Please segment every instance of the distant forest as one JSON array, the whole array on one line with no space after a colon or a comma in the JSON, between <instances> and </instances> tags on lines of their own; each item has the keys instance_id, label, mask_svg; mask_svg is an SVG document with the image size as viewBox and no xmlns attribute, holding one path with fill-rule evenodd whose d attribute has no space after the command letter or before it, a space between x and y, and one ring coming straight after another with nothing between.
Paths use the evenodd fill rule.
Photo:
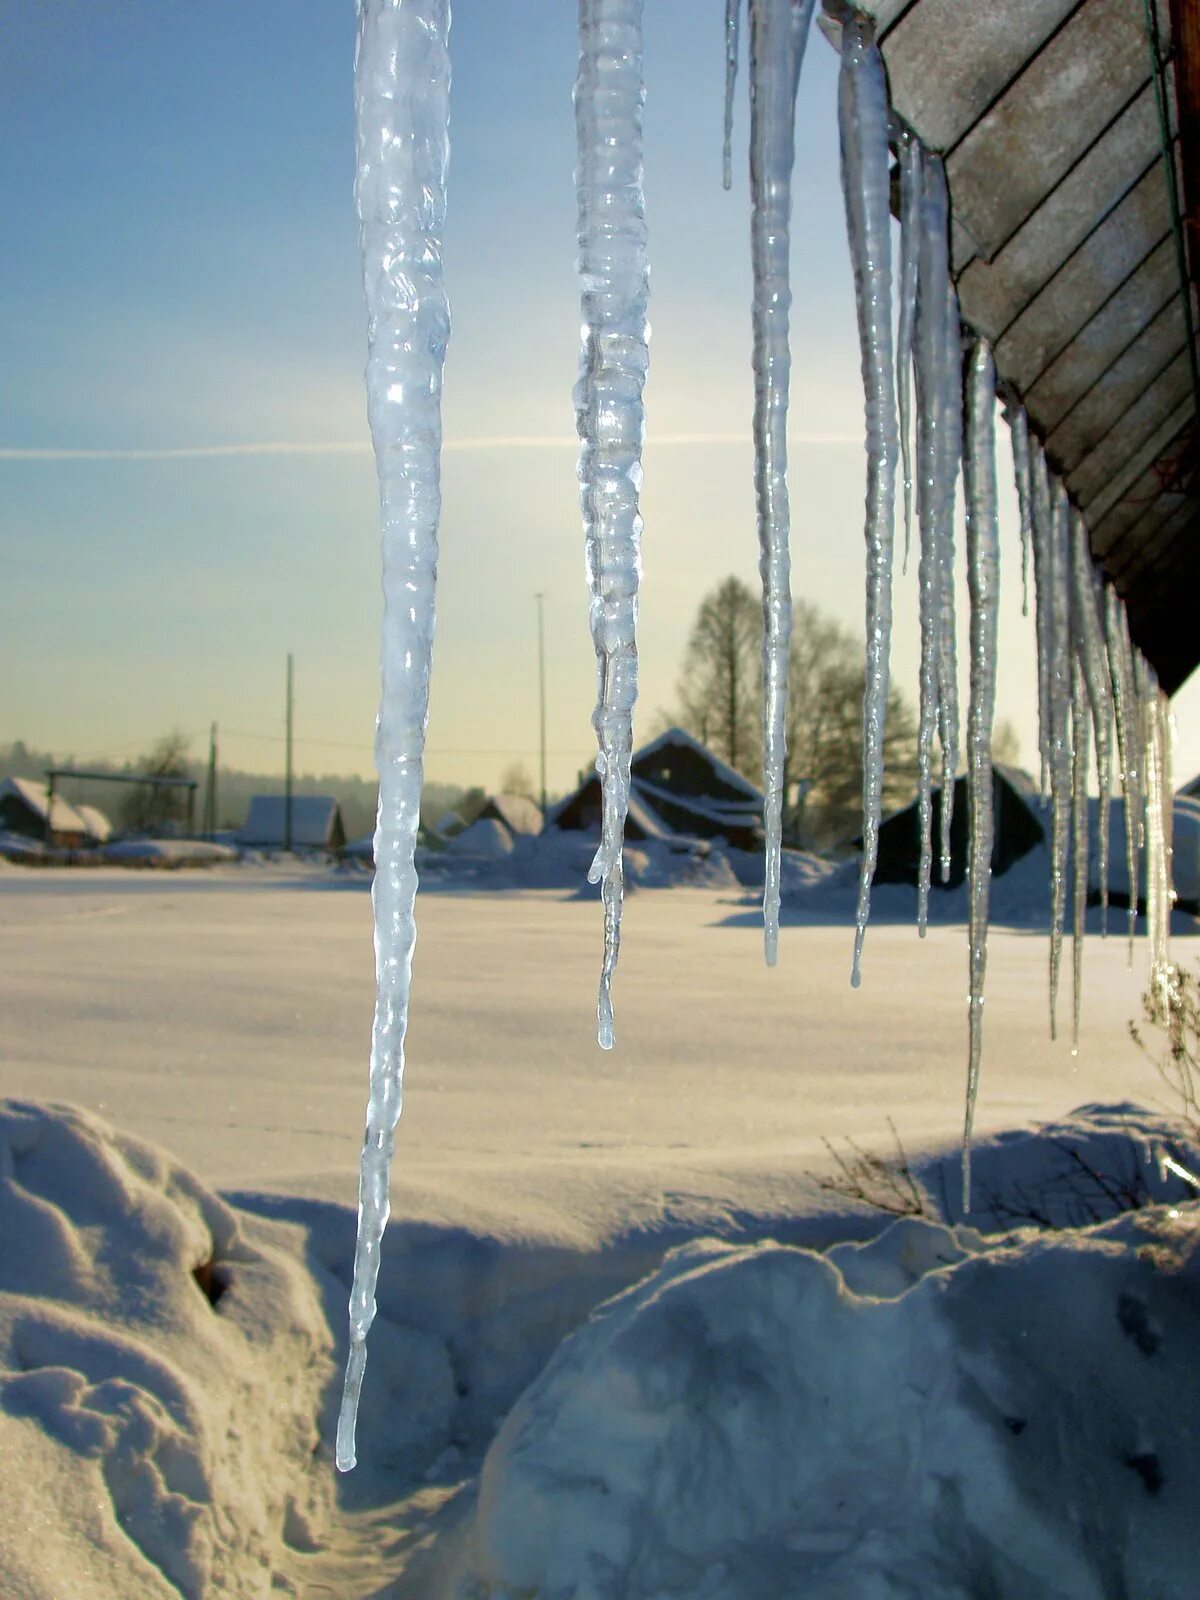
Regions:
<instances>
[{"instance_id":1,"label":"distant forest","mask_svg":"<svg viewBox=\"0 0 1200 1600\"><path fill-rule=\"evenodd\" d=\"M353 840L374 829L377 787L373 781L345 774L295 775L294 793L328 795L336 798L341 807L347 838ZM43 751L18 740L0 747L0 781L7 777L24 777L44 781L47 767L79 764L99 773L129 774L145 770L150 755L121 762L88 760L79 762L69 753ZM282 774L255 773L221 766L218 773L218 831L236 830L244 823L252 795L283 793ZM432 826L448 810L453 809L467 821L472 820L487 798L483 789L433 782L426 784L422 801L422 822ZM60 781L57 788L65 800L95 805L120 828L123 796L131 792L124 786L68 778ZM187 771L199 784L196 802L196 827L201 825L206 769L204 761L187 761Z\"/></svg>"}]
</instances>

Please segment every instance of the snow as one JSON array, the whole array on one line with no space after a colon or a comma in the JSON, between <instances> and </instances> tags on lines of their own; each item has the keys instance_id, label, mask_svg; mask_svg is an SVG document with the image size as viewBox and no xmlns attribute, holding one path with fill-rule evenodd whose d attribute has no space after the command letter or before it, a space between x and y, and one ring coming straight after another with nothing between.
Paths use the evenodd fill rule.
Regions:
<instances>
[{"instance_id":1,"label":"snow","mask_svg":"<svg viewBox=\"0 0 1200 1600\"><path fill-rule=\"evenodd\" d=\"M331 1339L315 1285L281 1231L243 1218L179 1165L154 1148L79 1110L0 1100L0 1477L6 1514L0 1524L0 1586L7 1597L88 1600L266 1596L288 1561L288 1538L328 1511L329 1489L317 1472L297 1470L318 1446L322 1388L331 1378Z\"/></svg>"},{"instance_id":2,"label":"snow","mask_svg":"<svg viewBox=\"0 0 1200 1600\"><path fill-rule=\"evenodd\" d=\"M291 817L290 834L292 845L309 848L329 848L339 816L338 802L331 796L293 795L291 801ZM288 802L284 795L261 795L252 797L246 821L238 833L238 841L241 846L282 849L288 832L287 812Z\"/></svg>"},{"instance_id":3,"label":"snow","mask_svg":"<svg viewBox=\"0 0 1200 1600\"><path fill-rule=\"evenodd\" d=\"M515 847L514 835L496 818L485 818L481 817L449 841L446 847L447 853L455 857L480 857L491 860L499 859L512 854Z\"/></svg>"},{"instance_id":4,"label":"snow","mask_svg":"<svg viewBox=\"0 0 1200 1600\"><path fill-rule=\"evenodd\" d=\"M1080 1238L1029 1238L999 1249L941 1227L895 1224L864 1262L775 1243L698 1243L673 1252L649 1279L601 1308L558 1352L508 1416L486 1461L464 1568L480 1600L517 1594L656 1600L671 1595L737 1600L803 1595L806 1600L965 1600L984 1593L1002 1600L1125 1593L1164 1597L1186 1593L1192 1581L1191 1438L1200 1416L1189 1360L1200 1346L1200 1252L1194 1220L1156 1214L1119 1220Z\"/></svg>"},{"instance_id":5,"label":"snow","mask_svg":"<svg viewBox=\"0 0 1200 1600\"><path fill-rule=\"evenodd\" d=\"M203 866L236 861L240 851L230 846L206 840L127 838L104 845L97 853L100 860L115 864L173 868Z\"/></svg>"},{"instance_id":6,"label":"snow","mask_svg":"<svg viewBox=\"0 0 1200 1600\"><path fill-rule=\"evenodd\" d=\"M425 880L413 1075L379 1297L359 1471L334 1495L332 1457L354 1220L352 1174L361 1110L358 1049L370 992L371 913L365 873L244 866L177 875L93 871L11 872L0 883L1 1095L77 1102L84 1112L6 1111L1 1127L33 1117L45 1156L0 1169L0 1226L19 1208L28 1249L1 1255L0 1360L22 1410L0 1405L0 1589L30 1600L170 1599L173 1589L130 1534L181 1565L183 1594L451 1597L455 1572L509 1557L520 1530L495 1509L530 1491L507 1444L541 1394L571 1426L531 1437L564 1562L634 1534L651 1565L679 1532L682 1566L601 1573L597 1594L792 1596L798 1575L841 1560L849 1595L870 1593L862 1567L873 1547L909 1564L911 1594L938 1595L939 1560L962 1558L961 1593L989 1592L971 1555L948 1539L935 1483L946 1468L980 1521L1004 1527L1006 1547L1077 1553L1077 1528L1045 1486L1054 1472L1069 1486L1090 1440L1099 1508L1086 1561L1124 1562L1119 1531L1134 1527L1128 1592L1146 1595L1137 1532L1153 1517L1171 1596L1187 1480L1180 1439L1195 1422L1177 1366L1194 1368L1193 1312L1162 1301L1192 1281L1150 1271L1177 1250L1165 1213L1145 1214L1159 1233L1064 1236L999 1250L939 1225L957 1222L965 890L934 892L927 940L910 927L915 890L879 886L872 937L875 983L853 995L842 981L858 873L800 856L789 873L782 936L794 954L783 990L755 958L758 912L743 890L643 892L630 899L623 1052L598 1058L586 1016L593 983L593 907L560 890L478 894ZM1068 1227L1096 1220L1096 1186L1073 1181L1081 1160L1180 1209L1183 1185L1161 1187L1143 1145L1161 1139L1185 1166L1198 1156L1170 1125L1122 1102L1170 1098L1125 1031L1145 981L1144 942L1133 974L1117 941L1088 940L1089 998L1079 1059L1049 1045L1034 995L1045 980L1046 852L1037 850L995 883L989 963L989 1071L979 1105L971 1225L1009 1227L1031 1202ZM883 1219L819 1188L824 1137L887 1151L891 1114L932 1211L880 1238ZM71 1339L9 1347L10 1316L72 1329ZM831 1492L840 1480L874 1523L853 1546ZM213 1309L190 1274L215 1248L229 1287ZM641 1505L588 1494L588 1478L615 1484L623 1461ZM117 1391L95 1351L136 1348ZM688 1459L710 1499L668 1495ZM803 1389L781 1388L777 1421L755 1399L790 1372ZM945 1384L919 1404L914 1389L941 1353ZM631 1301L630 1329L645 1362L609 1341ZM638 1426L660 1430L651 1482ZM820 1426L799 1400L836 1394ZM1164 1481L1157 1496L1144 1487L1152 1454ZM186 1587L210 1558L220 1581ZM1153 1361L1136 1346L1166 1329ZM783 1507L787 1483L813 1490ZM620 1463L609 1446L634 1431ZM1002 1417L1030 1418L1019 1438Z\"/></svg>"}]
</instances>

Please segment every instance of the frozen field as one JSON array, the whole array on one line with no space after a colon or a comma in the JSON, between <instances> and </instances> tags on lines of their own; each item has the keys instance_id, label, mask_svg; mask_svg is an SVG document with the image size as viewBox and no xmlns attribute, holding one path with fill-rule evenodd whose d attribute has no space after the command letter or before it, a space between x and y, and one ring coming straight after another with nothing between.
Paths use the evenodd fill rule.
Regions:
<instances>
[{"instance_id":1,"label":"frozen field","mask_svg":"<svg viewBox=\"0 0 1200 1600\"><path fill-rule=\"evenodd\" d=\"M968 1597L1175 1600L1191 1583L1190 1445L1200 1414L1190 1395L1199 1346L1191 1208L1140 1212L1096 1236L1058 1232L1005 1251L930 1219L895 1225L819 1188L827 1137L888 1151L890 1116L914 1159L956 1147L962 1120L966 952L962 928L871 927L861 991L848 987L852 928L813 909L785 925L779 969L766 971L754 917L736 893L642 891L630 897L617 989L617 1050L602 1054L593 1040L600 907L553 893L431 893L422 897L408 1085L360 1429L360 1468L337 1481L332 1461L373 985L369 896L362 877L243 869L182 875L5 871L0 881L0 1359L0 1591L6 1600L268 1600L280 1594L341 1600L964 1600ZM1060 1118L1084 1102L1176 1107L1127 1034L1144 979L1144 950L1129 973L1123 940L1088 938L1082 1052L1046 1038L1046 938L999 927L991 939L981 1135ZM1101 1172L1154 1185L1130 1133L1163 1134L1124 1110L1081 1117L1049 1139L982 1141L979 1192L997 1194L1016 1177L1042 1203L1064 1140ZM37 1109L69 1100L83 1115Z\"/></svg>"},{"instance_id":2,"label":"frozen field","mask_svg":"<svg viewBox=\"0 0 1200 1600\"><path fill-rule=\"evenodd\" d=\"M767 1197L819 1158L821 1137L883 1141L890 1115L910 1148L959 1137L965 1069L966 944L962 928L871 925L860 992L848 986L852 931L840 925L785 926L779 968L764 968L760 936L737 896L678 890L630 897L617 982L617 1049L604 1054L594 1044L594 999L600 936L599 906L554 894L428 895L421 898L405 1105L396 1168L397 1209L411 1214L533 1221L548 1203L558 1226L607 1214L616 1194L657 1202L664 1192ZM354 1200L373 990L370 901L364 882L248 873L178 875L8 872L0 880L0 998L5 1020L0 1092L74 1102L167 1149L211 1185ZM1152 1100L1161 1086L1127 1037L1144 981L1143 951L1129 972L1123 938L1088 939L1081 1055L1047 1038L1047 940L1036 933L992 930L979 1127L985 1130L1061 1114L1084 1101ZM1070 1031L1070 950L1067 944L1059 1022Z\"/></svg>"}]
</instances>

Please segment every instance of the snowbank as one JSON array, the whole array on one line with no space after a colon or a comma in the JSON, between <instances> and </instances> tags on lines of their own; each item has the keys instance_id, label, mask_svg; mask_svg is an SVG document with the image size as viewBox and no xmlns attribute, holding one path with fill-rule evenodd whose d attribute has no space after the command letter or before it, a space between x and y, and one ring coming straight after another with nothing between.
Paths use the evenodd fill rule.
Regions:
<instances>
[{"instance_id":1,"label":"snowbank","mask_svg":"<svg viewBox=\"0 0 1200 1600\"><path fill-rule=\"evenodd\" d=\"M1193 1468L1200 1404L1194 1378L1200 1354L1200 1233L1195 1212L1142 1211L1082 1234L1030 1237L990 1247L979 1236L920 1221L899 1222L871 1246L818 1254L770 1242L743 1248L703 1241L674 1252L649 1279L601 1308L558 1352L510 1414L487 1458L463 1571L463 1594L637 1600L973 1600L1095 1600L1117 1592L1155 1600L1191 1593L1195 1585Z\"/></svg>"},{"instance_id":2,"label":"snowbank","mask_svg":"<svg viewBox=\"0 0 1200 1600\"><path fill-rule=\"evenodd\" d=\"M176 868L234 862L239 858L238 850L230 846L205 840L167 839L129 839L113 842L96 851L97 858L109 864L138 865L165 868Z\"/></svg>"},{"instance_id":3,"label":"snowbank","mask_svg":"<svg viewBox=\"0 0 1200 1600\"><path fill-rule=\"evenodd\" d=\"M331 1375L329 1334L311 1280L261 1223L252 1244L232 1210L166 1156L74 1109L0 1101L0 1556L0 1591L25 1600L164 1600L220 1594L240 1599L294 1591L280 1568L292 1547L304 1548L311 1519L330 1490L311 1469L321 1396Z\"/></svg>"},{"instance_id":4,"label":"snowbank","mask_svg":"<svg viewBox=\"0 0 1200 1600\"><path fill-rule=\"evenodd\" d=\"M598 898L600 886L588 885L587 874L598 846L598 838L579 831L550 828L540 835L514 834L493 817L478 820L438 852L423 852L419 861L422 886L487 890L558 889ZM694 841L682 844L649 840L624 848L625 889L685 887L734 890L740 879L731 858L735 855L718 842Z\"/></svg>"}]
</instances>

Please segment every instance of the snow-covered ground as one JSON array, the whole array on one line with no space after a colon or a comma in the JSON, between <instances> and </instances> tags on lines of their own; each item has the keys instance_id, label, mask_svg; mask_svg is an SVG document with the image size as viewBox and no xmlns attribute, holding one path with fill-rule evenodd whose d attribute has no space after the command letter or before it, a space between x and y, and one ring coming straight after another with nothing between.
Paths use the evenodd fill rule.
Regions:
<instances>
[{"instance_id":1,"label":"snow-covered ground","mask_svg":"<svg viewBox=\"0 0 1200 1600\"><path fill-rule=\"evenodd\" d=\"M779 969L762 967L760 933L740 891L637 892L627 906L613 1054L593 1043L599 906L559 893L432 892L421 898L407 1092L355 1475L334 1484L331 1460L372 996L370 904L363 875L272 867L171 875L9 871L0 883L0 1096L83 1107L83 1120L7 1108L0 1128L0 1493L11 1508L0 1543L4 1600L188 1595L437 1596L463 1594L736 1600L969 1595L1179 1596L1188 1476L1183 1431L1200 1423L1186 1394L1199 1354L1191 1213L995 1252L970 1233L905 1222L867 1255L808 1251L876 1234L883 1220L820 1188L827 1138L887 1153L890 1117L937 1204L955 1192L965 1053L966 948L962 927L872 924L859 993L848 986L852 931L833 882L786 911ZM1094 1103L1175 1107L1127 1033L1145 977L1118 935L1088 940L1081 1054L1046 1037L1046 941L1018 916L992 933L979 1130L993 1136ZM1145 1120L1121 1111L1087 1117L1049 1139L992 1141L976 1161L979 1200L1081 1198L1074 1174L1089 1164L1160 1193L1134 1139ZM1044 1511L1051 1472L1072 1480L1058 1513ZM1085 1172L1083 1216L1104 1209Z\"/></svg>"}]
</instances>

